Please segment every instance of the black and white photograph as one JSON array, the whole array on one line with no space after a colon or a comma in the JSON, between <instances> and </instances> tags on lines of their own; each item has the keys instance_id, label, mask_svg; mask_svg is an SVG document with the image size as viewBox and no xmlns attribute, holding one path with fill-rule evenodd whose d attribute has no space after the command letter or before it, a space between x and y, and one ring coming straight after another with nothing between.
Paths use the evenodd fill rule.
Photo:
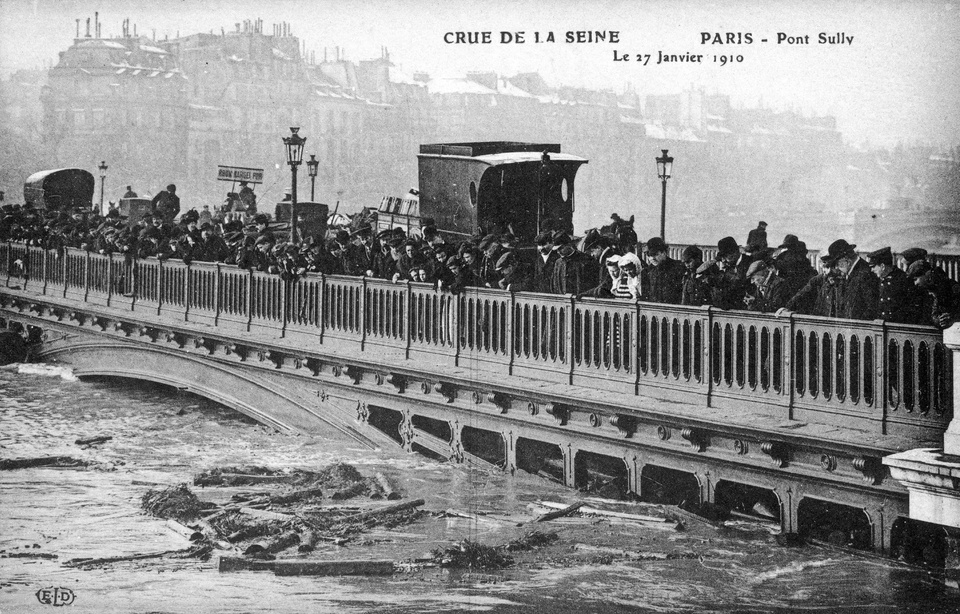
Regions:
<instances>
[{"instance_id":1,"label":"black and white photograph","mask_svg":"<svg viewBox=\"0 0 960 614\"><path fill-rule=\"evenodd\" d=\"M0 614L53 611L95 613L721 613L946 614L960 612L960 420L954 418L960 343L960 0L579 0L393 0L1 0L0 16Z\"/></svg>"}]
</instances>

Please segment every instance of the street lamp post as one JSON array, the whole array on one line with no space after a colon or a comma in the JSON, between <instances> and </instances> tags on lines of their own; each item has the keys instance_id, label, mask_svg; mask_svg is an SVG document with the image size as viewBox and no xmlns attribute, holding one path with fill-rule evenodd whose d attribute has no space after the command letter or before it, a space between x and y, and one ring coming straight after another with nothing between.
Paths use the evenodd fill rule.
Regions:
<instances>
[{"instance_id":1,"label":"street lamp post","mask_svg":"<svg viewBox=\"0 0 960 614\"><path fill-rule=\"evenodd\" d=\"M291 243L296 242L297 230L297 213L296 209L297 201L297 168L302 162L302 154L306 138L298 135L299 127L290 127L291 135L282 139L286 148L287 161L291 168L292 180L290 215L290 239Z\"/></svg>"},{"instance_id":2,"label":"street lamp post","mask_svg":"<svg viewBox=\"0 0 960 614\"><path fill-rule=\"evenodd\" d=\"M106 174L108 167L105 162L106 161L102 161L98 168L101 180L101 189L100 208L100 212L103 213L104 197L104 187Z\"/></svg>"},{"instance_id":3,"label":"street lamp post","mask_svg":"<svg viewBox=\"0 0 960 614\"><path fill-rule=\"evenodd\" d=\"M661 215L660 238L665 241L666 204L666 191L667 181L671 176L673 157L668 155L668 150L664 149L661 157L657 157L656 160L658 175L662 183L662 198Z\"/></svg>"},{"instance_id":4,"label":"street lamp post","mask_svg":"<svg viewBox=\"0 0 960 614\"><path fill-rule=\"evenodd\" d=\"M310 154L310 161L307 161L308 171L311 181L311 202L315 202L315 180L316 180L319 162L316 158L314 154Z\"/></svg>"}]
</instances>

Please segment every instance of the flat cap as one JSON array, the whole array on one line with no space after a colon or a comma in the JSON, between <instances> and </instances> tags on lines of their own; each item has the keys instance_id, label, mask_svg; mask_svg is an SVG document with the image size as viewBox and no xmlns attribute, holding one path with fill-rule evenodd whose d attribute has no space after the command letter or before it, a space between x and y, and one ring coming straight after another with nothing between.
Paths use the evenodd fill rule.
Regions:
<instances>
[{"instance_id":1,"label":"flat cap","mask_svg":"<svg viewBox=\"0 0 960 614\"><path fill-rule=\"evenodd\" d=\"M694 245L690 245L683 250L681 257L681 261L694 260L698 260L702 262L703 258L703 254L702 250L698 247Z\"/></svg>"},{"instance_id":2,"label":"flat cap","mask_svg":"<svg viewBox=\"0 0 960 614\"><path fill-rule=\"evenodd\" d=\"M870 266L885 265L893 266L893 257L891 248L889 246L873 251L866 256L867 261Z\"/></svg>"},{"instance_id":3,"label":"flat cap","mask_svg":"<svg viewBox=\"0 0 960 614\"><path fill-rule=\"evenodd\" d=\"M915 262L926 258L928 254L926 250L918 247L914 247L903 251L901 254L908 266Z\"/></svg>"},{"instance_id":4,"label":"flat cap","mask_svg":"<svg viewBox=\"0 0 960 614\"><path fill-rule=\"evenodd\" d=\"M747 270L746 277L749 278L758 273L767 271L769 267L763 260L758 260L751 263Z\"/></svg>"},{"instance_id":5,"label":"flat cap","mask_svg":"<svg viewBox=\"0 0 960 614\"><path fill-rule=\"evenodd\" d=\"M506 252L499 258L495 266L495 270L501 270L513 264L515 259L515 256L513 252Z\"/></svg>"}]
</instances>

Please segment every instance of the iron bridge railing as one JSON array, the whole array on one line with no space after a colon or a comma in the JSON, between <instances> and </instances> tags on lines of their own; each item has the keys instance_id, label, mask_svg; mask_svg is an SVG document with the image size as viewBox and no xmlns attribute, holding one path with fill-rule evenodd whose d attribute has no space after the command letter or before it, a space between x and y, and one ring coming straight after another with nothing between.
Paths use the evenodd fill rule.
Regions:
<instances>
[{"instance_id":1,"label":"iron bridge railing","mask_svg":"<svg viewBox=\"0 0 960 614\"><path fill-rule=\"evenodd\" d=\"M0 261L6 264L7 287L20 284L23 290L124 310L151 317L211 324L226 336L252 331L273 333L308 351L320 345L363 352L388 367L400 357L410 369L443 365L475 366L489 374L490 381L512 375L595 390L592 398L601 399L606 391L771 414L785 419L848 426L881 433L930 438L945 430L952 416L952 356L936 328L794 315L784 317L712 308L589 299L473 288L457 296L435 290L430 285L341 276L307 275L294 282L225 264L148 259L127 261L120 255L106 256L69 248L61 252L10 243L0 244Z\"/></svg>"}]
</instances>

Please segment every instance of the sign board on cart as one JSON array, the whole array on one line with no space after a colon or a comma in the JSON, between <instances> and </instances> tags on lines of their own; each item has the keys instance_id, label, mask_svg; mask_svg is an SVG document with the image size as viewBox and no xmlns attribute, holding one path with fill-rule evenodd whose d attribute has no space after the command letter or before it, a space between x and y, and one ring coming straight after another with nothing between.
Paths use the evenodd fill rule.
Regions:
<instances>
[{"instance_id":1,"label":"sign board on cart","mask_svg":"<svg viewBox=\"0 0 960 614\"><path fill-rule=\"evenodd\" d=\"M260 168L255 168L241 167L218 165L218 173L217 180L235 182L243 181L254 184L263 184L264 169Z\"/></svg>"}]
</instances>

